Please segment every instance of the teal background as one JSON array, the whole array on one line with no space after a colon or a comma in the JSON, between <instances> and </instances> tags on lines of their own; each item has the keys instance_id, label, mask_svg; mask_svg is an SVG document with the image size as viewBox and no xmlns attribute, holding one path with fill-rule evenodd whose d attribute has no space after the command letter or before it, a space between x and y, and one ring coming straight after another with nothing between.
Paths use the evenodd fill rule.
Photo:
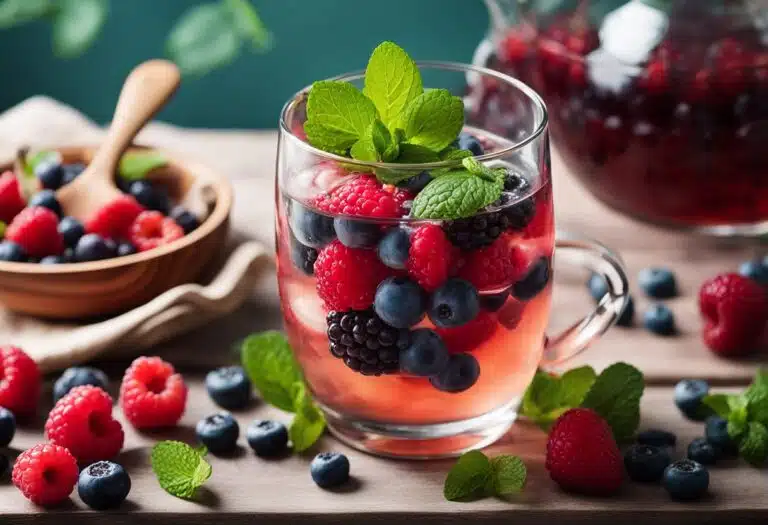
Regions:
<instances>
[{"instance_id":1,"label":"teal background","mask_svg":"<svg viewBox=\"0 0 768 525\"><path fill-rule=\"evenodd\" d=\"M414 58L468 61L488 28L488 15L481 0L253 0L254 4L275 37L275 45L269 53L258 55L245 50L236 62L203 77L186 79L176 97L158 118L184 126L209 127L265 128L275 127L280 108L289 96L312 81L363 67L372 49L383 40L392 40L405 48ZM123 79L132 66L146 59L162 55L165 39L173 23L184 10L205 0L112 0L107 24L95 44L82 56L73 60L59 60L51 52L50 25L40 22L0 32L0 111L34 94L50 95L79 109L98 122L108 122Z\"/></svg>"}]
</instances>

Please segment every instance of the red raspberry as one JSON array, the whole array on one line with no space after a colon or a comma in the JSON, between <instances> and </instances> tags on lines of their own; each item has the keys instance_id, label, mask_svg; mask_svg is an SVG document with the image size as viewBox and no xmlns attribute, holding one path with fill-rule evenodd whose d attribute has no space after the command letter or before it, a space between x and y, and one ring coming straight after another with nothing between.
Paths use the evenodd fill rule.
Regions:
<instances>
[{"instance_id":1,"label":"red raspberry","mask_svg":"<svg viewBox=\"0 0 768 525\"><path fill-rule=\"evenodd\" d=\"M412 233L408 259L406 265L407 273L423 288L428 291L433 291L446 281L451 273L456 255L455 249L448 239L442 228L436 225L430 224L418 227Z\"/></svg>"},{"instance_id":2,"label":"red raspberry","mask_svg":"<svg viewBox=\"0 0 768 525\"><path fill-rule=\"evenodd\" d=\"M43 257L62 253L64 249L64 244L62 236L58 231L58 217L54 212L47 208L35 206L22 210L14 219L8 227L5 234L5 238L18 244L32 257Z\"/></svg>"},{"instance_id":3,"label":"red raspberry","mask_svg":"<svg viewBox=\"0 0 768 525\"><path fill-rule=\"evenodd\" d=\"M523 62L527 57L530 51L530 45L523 35L513 32L512 32L503 39L500 44L500 53L501 57L505 62L515 64Z\"/></svg>"},{"instance_id":4,"label":"red raspberry","mask_svg":"<svg viewBox=\"0 0 768 525\"><path fill-rule=\"evenodd\" d=\"M112 399L104 390L95 386L87 385L73 388L69 393L59 400L49 414L45 426L45 436L51 443L65 447L81 462L88 463L112 458L123 448L124 434L121 424L112 417Z\"/></svg>"},{"instance_id":5,"label":"red raspberry","mask_svg":"<svg viewBox=\"0 0 768 525\"><path fill-rule=\"evenodd\" d=\"M31 358L18 347L10 346L0 346L0 406L6 408L18 416L28 415L35 412L40 392L41 382L40 373L36 364Z\"/></svg>"},{"instance_id":6,"label":"red raspberry","mask_svg":"<svg viewBox=\"0 0 768 525\"><path fill-rule=\"evenodd\" d=\"M140 252L147 251L170 243L183 237L185 232L173 219L165 217L160 213L156 211L144 211L137 217L130 230L130 239Z\"/></svg>"},{"instance_id":7,"label":"red raspberry","mask_svg":"<svg viewBox=\"0 0 768 525\"><path fill-rule=\"evenodd\" d=\"M121 384L120 397L121 406L126 418L137 428L152 428L172 426L177 424L184 412L187 398L187 388L181 375L176 373L172 365L157 357L138 357L126 371Z\"/></svg>"},{"instance_id":8,"label":"red raspberry","mask_svg":"<svg viewBox=\"0 0 768 525\"><path fill-rule=\"evenodd\" d=\"M640 81L641 87L653 94L663 93L668 87L669 74L668 73L668 68L664 60L657 59L650 62L647 66L644 74Z\"/></svg>"},{"instance_id":9,"label":"red raspberry","mask_svg":"<svg viewBox=\"0 0 768 525\"><path fill-rule=\"evenodd\" d=\"M360 175L348 182L332 190L328 193L317 196L313 201L314 206L321 211L331 214L342 214L356 216L384 218L396 218L406 214L401 204L411 197L409 193L391 186L385 187L381 185L373 175Z\"/></svg>"},{"instance_id":10,"label":"red raspberry","mask_svg":"<svg viewBox=\"0 0 768 525\"><path fill-rule=\"evenodd\" d=\"M473 320L461 326L450 328L436 328L436 330L451 353L470 352L491 338L495 333L497 322L496 316L492 313L483 311L478 314Z\"/></svg>"},{"instance_id":11,"label":"red raspberry","mask_svg":"<svg viewBox=\"0 0 768 525\"><path fill-rule=\"evenodd\" d=\"M96 233L102 237L117 240L129 238L131 231L131 227L135 220L145 209L134 197L128 195L124 195L115 199L103 206L90 217L86 224L86 230L90 233Z\"/></svg>"},{"instance_id":12,"label":"red raspberry","mask_svg":"<svg viewBox=\"0 0 768 525\"><path fill-rule=\"evenodd\" d=\"M349 248L335 240L325 247L319 254L314 266L318 294L328 308L339 311L356 310L364 310L372 305L377 286L383 280L390 274L390 270L379 261L375 251Z\"/></svg>"},{"instance_id":13,"label":"red raspberry","mask_svg":"<svg viewBox=\"0 0 768 525\"><path fill-rule=\"evenodd\" d=\"M68 498L74 488L79 476L77 461L74 457L66 448L51 444L39 444L21 453L16 460L12 473L13 484L20 490L25 497L37 505L46 506L53 506L63 502Z\"/></svg>"},{"instance_id":14,"label":"red raspberry","mask_svg":"<svg viewBox=\"0 0 768 525\"><path fill-rule=\"evenodd\" d=\"M716 354L730 357L747 355L758 349L761 337L768 325L768 294L757 282L735 273L720 275L702 284L699 295L699 309L704 321L703 338L706 345Z\"/></svg>"},{"instance_id":15,"label":"red raspberry","mask_svg":"<svg viewBox=\"0 0 768 525\"><path fill-rule=\"evenodd\" d=\"M527 261L524 253L516 247L516 241L513 235L503 234L490 246L474 251L468 254L464 265L459 272L459 276L469 281L479 289L491 291L506 288L512 284L521 274L526 267Z\"/></svg>"},{"instance_id":16,"label":"red raspberry","mask_svg":"<svg viewBox=\"0 0 768 525\"><path fill-rule=\"evenodd\" d=\"M26 207L26 203L19 182L14 173L10 171L6 171L0 175L0 220L6 223L10 223L16 215L22 211Z\"/></svg>"},{"instance_id":17,"label":"red raspberry","mask_svg":"<svg viewBox=\"0 0 768 525\"><path fill-rule=\"evenodd\" d=\"M617 491L623 482L623 463L620 451L613 437L611 429L604 419L591 409L576 408L569 410L559 417L550 431L547 443L546 466L551 478L564 490L590 495L608 495Z\"/></svg>"}]
</instances>

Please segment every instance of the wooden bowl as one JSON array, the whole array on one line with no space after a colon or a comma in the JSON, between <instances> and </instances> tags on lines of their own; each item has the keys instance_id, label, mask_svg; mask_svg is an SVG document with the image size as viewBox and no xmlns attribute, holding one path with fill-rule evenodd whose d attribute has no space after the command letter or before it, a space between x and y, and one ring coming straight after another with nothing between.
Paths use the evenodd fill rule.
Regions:
<instances>
[{"instance_id":1,"label":"wooden bowl","mask_svg":"<svg viewBox=\"0 0 768 525\"><path fill-rule=\"evenodd\" d=\"M174 242L146 252L101 261L55 265L44 265L29 263L0 262L0 304L12 311L46 318L66 320L106 316L129 310L180 284L194 282L221 251L227 236L232 199L232 189L227 179L210 168L162 151L169 160L168 166L153 172L149 179L165 187L174 202L181 202L199 212L201 207L207 208L207 216L196 230ZM96 147L57 148L66 164L80 162L87 164L95 153ZM11 168L11 161L0 165L0 172Z\"/></svg>"}]
</instances>

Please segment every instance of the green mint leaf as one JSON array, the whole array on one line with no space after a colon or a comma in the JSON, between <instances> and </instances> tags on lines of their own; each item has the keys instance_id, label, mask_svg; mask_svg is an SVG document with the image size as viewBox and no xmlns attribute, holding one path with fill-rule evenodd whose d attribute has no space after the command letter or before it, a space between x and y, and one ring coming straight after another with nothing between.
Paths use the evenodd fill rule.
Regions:
<instances>
[{"instance_id":1,"label":"green mint leaf","mask_svg":"<svg viewBox=\"0 0 768 525\"><path fill-rule=\"evenodd\" d=\"M4 0L0 2L0 29L6 29L33 21L41 18L49 14L55 7L53 0Z\"/></svg>"},{"instance_id":2,"label":"green mint leaf","mask_svg":"<svg viewBox=\"0 0 768 525\"><path fill-rule=\"evenodd\" d=\"M739 444L739 453L742 458L750 464L754 466L762 466L768 459L768 428L759 422L750 422Z\"/></svg>"},{"instance_id":3,"label":"green mint leaf","mask_svg":"<svg viewBox=\"0 0 768 525\"><path fill-rule=\"evenodd\" d=\"M561 399L560 404L565 407L572 408L580 406L595 382L597 378L597 374L591 366L582 366L568 371L562 375L560 379L561 387Z\"/></svg>"},{"instance_id":4,"label":"green mint leaf","mask_svg":"<svg viewBox=\"0 0 768 525\"><path fill-rule=\"evenodd\" d=\"M247 337L242 344L241 353L242 364L252 383L259 391L264 401L288 412L293 412L295 407L294 396L294 385L303 381L302 373L288 342L284 335L277 331L266 331Z\"/></svg>"},{"instance_id":5,"label":"green mint leaf","mask_svg":"<svg viewBox=\"0 0 768 525\"><path fill-rule=\"evenodd\" d=\"M398 145L393 142L392 135L383 123L377 117L368 127L362 136L351 148L350 153L354 159L371 162L390 161L395 159L399 154L400 149Z\"/></svg>"},{"instance_id":6,"label":"green mint leaf","mask_svg":"<svg viewBox=\"0 0 768 525\"><path fill-rule=\"evenodd\" d=\"M747 404L748 415L750 420L758 422L768 427L768 371L759 369L753 382L744 394Z\"/></svg>"},{"instance_id":7,"label":"green mint leaf","mask_svg":"<svg viewBox=\"0 0 768 525\"><path fill-rule=\"evenodd\" d=\"M207 463L199 451L185 443L177 441L161 441L154 446L151 453L151 465L161 487L170 494L180 498L189 499L193 497L197 488L203 485L212 473L211 465Z\"/></svg>"},{"instance_id":8,"label":"green mint leaf","mask_svg":"<svg viewBox=\"0 0 768 525\"><path fill-rule=\"evenodd\" d=\"M644 380L643 375L637 368L625 363L617 363L605 369L596 379L582 403L582 407L593 409L606 420L611 427L617 441L623 441L631 437L638 427L640 418L640 402L644 389Z\"/></svg>"},{"instance_id":9,"label":"green mint leaf","mask_svg":"<svg viewBox=\"0 0 768 525\"><path fill-rule=\"evenodd\" d=\"M409 143L423 146L438 152L449 146L455 141L464 125L464 106L461 98L453 96L447 89L433 89L425 92L410 102L401 117L399 126L405 131L406 138Z\"/></svg>"},{"instance_id":10,"label":"green mint leaf","mask_svg":"<svg viewBox=\"0 0 768 525\"><path fill-rule=\"evenodd\" d=\"M232 17L232 22L235 28L243 38L247 40L255 51L265 51L272 47L272 35L266 27L259 16L255 8L249 0L224 0L224 7L229 10Z\"/></svg>"},{"instance_id":11,"label":"green mint leaf","mask_svg":"<svg viewBox=\"0 0 768 525\"><path fill-rule=\"evenodd\" d=\"M376 148L376 146L371 137L364 136L354 143L350 150L350 156L355 159L366 162L377 162L380 160L379 153Z\"/></svg>"},{"instance_id":12,"label":"green mint leaf","mask_svg":"<svg viewBox=\"0 0 768 525\"><path fill-rule=\"evenodd\" d=\"M472 152L468 150L462 150L452 147L448 147L439 153L440 160L445 161L460 161L468 157L472 156ZM436 169L431 171L431 177L435 178L462 168L463 167L458 165L452 167Z\"/></svg>"},{"instance_id":13,"label":"green mint leaf","mask_svg":"<svg viewBox=\"0 0 768 525\"><path fill-rule=\"evenodd\" d=\"M491 182L495 182L499 184L503 187L504 179L507 173L506 168L491 168L479 162L472 156L467 156L462 159L462 164L467 171L472 174Z\"/></svg>"},{"instance_id":14,"label":"green mint leaf","mask_svg":"<svg viewBox=\"0 0 768 525\"><path fill-rule=\"evenodd\" d=\"M368 129L377 117L377 111L373 103L354 86L348 82L334 81L319 81L314 83L309 93L307 104L307 120L304 127L308 139L312 145L321 149L335 153L344 152L353 146L358 139L364 136Z\"/></svg>"},{"instance_id":15,"label":"green mint leaf","mask_svg":"<svg viewBox=\"0 0 768 525\"><path fill-rule=\"evenodd\" d=\"M44 150L33 153L26 154L23 169L25 175L34 176L34 173L37 166L44 162L53 161L61 161L61 155L55 151Z\"/></svg>"},{"instance_id":16,"label":"green mint leaf","mask_svg":"<svg viewBox=\"0 0 768 525\"><path fill-rule=\"evenodd\" d=\"M711 394L706 396L702 400L702 404L710 408L714 413L727 420L731 411L729 399L732 396L728 394Z\"/></svg>"},{"instance_id":17,"label":"green mint leaf","mask_svg":"<svg viewBox=\"0 0 768 525\"><path fill-rule=\"evenodd\" d=\"M118 170L120 176L124 179L133 181L143 179L152 171L158 168L168 165L168 159L162 154L155 151L148 150L146 151L139 151L127 152L121 157Z\"/></svg>"},{"instance_id":18,"label":"green mint leaf","mask_svg":"<svg viewBox=\"0 0 768 525\"><path fill-rule=\"evenodd\" d=\"M531 383L524 394L522 405L522 414L530 418L532 418L546 413L558 407L560 402L561 396L560 388L561 384L559 378L541 370L537 370Z\"/></svg>"},{"instance_id":19,"label":"green mint leaf","mask_svg":"<svg viewBox=\"0 0 768 525\"><path fill-rule=\"evenodd\" d=\"M527 470L525 465L522 460L518 457L510 455L501 455L490 459L492 473L485 489L487 493L499 496L503 496L520 492L524 487L527 475Z\"/></svg>"},{"instance_id":20,"label":"green mint leaf","mask_svg":"<svg viewBox=\"0 0 768 525\"><path fill-rule=\"evenodd\" d=\"M104 26L109 8L107 0L59 0L56 4L52 25L52 37L54 52L59 56L65 58L72 58L78 56L88 49L98 36Z\"/></svg>"},{"instance_id":21,"label":"green mint leaf","mask_svg":"<svg viewBox=\"0 0 768 525\"><path fill-rule=\"evenodd\" d=\"M479 451L471 451L462 455L448 473L444 486L444 497L450 501L464 500L481 496L487 485L493 473L491 463L486 455Z\"/></svg>"},{"instance_id":22,"label":"green mint leaf","mask_svg":"<svg viewBox=\"0 0 768 525\"><path fill-rule=\"evenodd\" d=\"M413 100L424 92L420 73L415 63L403 49L391 42L383 42L373 52L367 65L363 92L375 105L383 122L391 128L397 123L399 117Z\"/></svg>"},{"instance_id":23,"label":"green mint leaf","mask_svg":"<svg viewBox=\"0 0 768 525\"><path fill-rule=\"evenodd\" d=\"M397 161L398 163L411 164L416 164L436 162L441 160L437 153L426 147L408 143L404 143L400 145L400 152Z\"/></svg>"},{"instance_id":24,"label":"green mint leaf","mask_svg":"<svg viewBox=\"0 0 768 525\"><path fill-rule=\"evenodd\" d=\"M748 424L748 416L747 401L744 396L730 396L728 399L730 410L728 417L728 424L727 428L729 436L737 442L747 430Z\"/></svg>"},{"instance_id":25,"label":"green mint leaf","mask_svg":"<svg viewBox=\"0 0 768 525\"><path fill-rule=\"evenodd\" d=\"M531 384L524 395L521 413L543 430L547 432L555 420L567 410L579 406L597 377L594 371L589 365L568 371L560 378L540 370L537 371Z\"/></svg>"},{"instance_id":26,"label":"green mint leaf","mask_svg":"<svg viewBox=\"0 0 768 525\"><path fill-rule=\"evenodd\" d=\"M499 180L490 181L464 170L450 172L431 181L417 196L413 204L412 213L414 217L424 219L455 219L472 216L479 210L496 201L501 195L503 188L503 181Z\"/></svg>"},{"instance_id":27,"label":"green mint leaf","mask_svg":"<svg viewBox=\"0 0 768 525\"><path fill-rule=\"evenodd\" d=\"M308 449L318 441L324 432L326 424L325 418L323 414L315 404L302 382L296 382L293 388L295 415L289 429L289 436L295 451L300 453Z\"/></svg>"}]
</instances>

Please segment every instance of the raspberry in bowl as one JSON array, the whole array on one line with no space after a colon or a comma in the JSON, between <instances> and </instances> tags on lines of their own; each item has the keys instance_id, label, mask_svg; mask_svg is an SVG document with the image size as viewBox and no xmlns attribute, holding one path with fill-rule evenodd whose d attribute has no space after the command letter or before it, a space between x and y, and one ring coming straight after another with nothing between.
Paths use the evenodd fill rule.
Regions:
<instances>
[{"instance_id":1,"label":"raspberry in bowl","mask_svg":"<svg viewBox=\"0 0 768 525\"><path fill-rule=\"evenodd\" d=\"M545 349L542 342L550 311L555 235L545 109L538 96L523 83L491 71L458 64L418 66L401 48L387 41L375 49L365 73L316 82L288 102L281 116L277 166L276 219L278 282L286 332L313 396L325 413L332 433L353 446L379 455L414 458L449 456L493 442L513 424L523 394L538 366L582 349L587 340L557 339ZM459 86L467 72L505 83L527 112L515 133L503 136L483 128L464 110L465 100L442 86ZM625 280L619 264L609 257L617 301L591 320L599 334L612 324L625 298ZM438 85L422 85L422 76L442 79ZM576 244L565 247L593 250Z\"/></svg>"}]
</instances>

